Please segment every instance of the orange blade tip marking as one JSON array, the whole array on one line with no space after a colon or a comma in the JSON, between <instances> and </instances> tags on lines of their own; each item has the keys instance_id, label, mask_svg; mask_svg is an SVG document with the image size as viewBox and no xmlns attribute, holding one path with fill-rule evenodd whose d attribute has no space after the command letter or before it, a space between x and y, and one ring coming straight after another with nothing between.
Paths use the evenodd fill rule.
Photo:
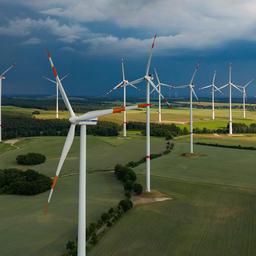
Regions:
<instances>
[{"instance_id":1,"label":"orange blade tip marking","mask_svg":"<svg viewBox=\"0 0 256 256\"><path fill-rule=\"evenodd\" d=\"M52 188L53 190L55 186L58 179L58 176L55 176L52 184Z\"/></svg>"},{"instance_id":2,"label":"orange blade tip marking","mask_svg":"<svg viewBox=\"0 0 256 256\"><path fill-rule=\"evenodd\" d=\"M113 108L113 113L119 113L125 111L125 107L115 107L117 108Z\"/></svg>"},{"instance_id":3,"label":"orange blade tip marking","mask_svg":"<svg viewBox=\"0 0 256 256\"><path fill-rule=\"evenodd\" d=\"M144 108L150 106L152 106L152 104L142 103L143 104L138 104L139 109L140 108Z\"/></svg>"}]
</instances>

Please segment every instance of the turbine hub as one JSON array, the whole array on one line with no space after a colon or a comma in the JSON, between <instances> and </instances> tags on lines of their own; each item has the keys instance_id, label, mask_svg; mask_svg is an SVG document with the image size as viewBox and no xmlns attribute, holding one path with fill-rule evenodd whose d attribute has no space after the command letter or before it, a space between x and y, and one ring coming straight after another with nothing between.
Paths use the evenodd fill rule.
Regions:
<instances>
[{"instance_id":1,"label":"turbine hub","mask_svg":"<svg viewBox=\"0 0 256 256\"><path fill-rule=\"evenodd\" d=\"M70 116L69 121L71 124L75 124L77 121L77 116L73 116L75 117L71 117Z\"/></svg>"}]
</instances>

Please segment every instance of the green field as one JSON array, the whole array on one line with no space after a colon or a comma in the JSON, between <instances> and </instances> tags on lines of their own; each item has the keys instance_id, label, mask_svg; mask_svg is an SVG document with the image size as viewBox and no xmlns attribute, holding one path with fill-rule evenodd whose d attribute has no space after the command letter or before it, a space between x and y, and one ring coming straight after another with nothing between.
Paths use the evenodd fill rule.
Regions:
<instances>
[{"instance_id":1,"label":"green field","mask_svg":"<svg viewBox=\"0 0 256 256\"><path fill-rule=\"evenodd\" d=\"M205 127L209 129L219 129L227 127L228 119L229 114L228 109L216 109L216 117L215 121L211 120L211 109L194 109L193 115L194 121L194 128L203 128ZM174 123L182 128L185 127L189 128L189 109L185 108L176 108L172 109L162 109L162 122L167 124ZM242 110L238 109L233 109L233 122L239 123L243 123L247 124L256 123L256 114L252 111L247 111L247 115L246 119L242 119ZM130 121L145 122L146 118L146 114L145 110L133 110L127 112L127 118L128 122ZM3 112L8 114L13 113L17 113L32 116L32 112L38 109L22 108L15 107L9 106L3 106ZM55 111L49 110L37 110L41 113L39 115L35 115L36 118L45 119L55 119ZM115 122L121 124L123 121L123 113L120 114L110 115L100 118L100 120L107 121ZM158 110L155 106L151 111L151 122L158 122ZM68 118L68 111L60 111L59 116L61 118Z\"/></svg>"},{"instance_id":2,"label":"green field","mask_svg":"<svg viewBox=\"0 0 256 256\"><path fill-rule=\"evenodd\" d=\"M225 256L256 255L256 248L255 211L256 189L255 152L251 151L216 148L201 146L195 146L195 151L202 156L185 158L180 154L188 151L188 144L177 140L175 144L175 150L171 154L152 161L152 184L153 188L162 192L173 200L153 203L136 207L124 218L114 226L96 247L91 251L90 256L109 255L121 255L125 256L136 255L136 251L141 255L153 256L158 255L164 256L175 255L184 256L191 255L214 256L218 255ZM140 174L140 180L144 180L143 170L146 166L142 165L135 170Z\"/></svg>"},{"instance_id":3,"label":"green field","mask_svg":"<svg viewBox=\"0 0 256 256\"><path fill-rule=\"evenodd\" d=\"M166 195L170 200L136 206L117 222L103 237L95 247L89 252L88 256L132 256L136 255L149 256L235 256L256 256L256 231L255 227L256 217L256 151L212 147L195 145L196 156L185 157L181 154L189 151L189 136L183 136L174 139L175 148L170 154L151 161L152 175L152 188ZM79 140L75 138L74 144L67 159L47 216L43 216L43 207L47 199L48 193L31 197L11 196L1 195L0 226L1 237L0 241L1 251L0 255L57 256L64 252L66 241L75 238L77 230L77 208ZM96 137L88 136L88 221L96 220L103 211L116 204L123 196L122 186L115 178L111 171L116 163L126 163L132 160L138 160L145 156L145 138L130 131L128 139L113 137ZM57 164L65 137L37 137L20 139L15 145L0 144L0 168L18 167L15 162L16 155L31 152L39 152L48 156L45 164L33 167L37 170L50 176L54 176ZM197 134L194 137L195 142L217 143L229 145L256 146L256 136L252 134L237 135ZM195 127L201 128L205 127L213 129L227 127L228 109L216 110L217 121L210 120L211 110L194 109ZM163 119L167 123L176 123L182 127L187 125L189 109L163 109ZM241 119L242 111L236 109L233 113L235 122L243 122L248 124L256 122L256 113L247 111L247 120ZM128 121L145 121L145 111L128 111ZM158 153L164 149L165 143L164 139L152 138L152 153ZM17 112L31 116L33 109L24 109L6 106L5 112ZM135 168L141 183L145 185L145 165L143 164ZM36 118L54 118L54 111L40 111ZM122 114L103 117L106 121L122 122ZM157 122L157 109L152 109L152 120ZM63 112L62 117L67 119L67 112Z\"/></svg>"},{"instance_id":4,"label":"green field","mask_svg":"<svg viewBox=\"0 0 256 256\"><path fill-rule=\"evenodd\" d=\"M256 138L255 134L233 134L232 136L225 134L194 134L194 142L211 143L213 144L216 143L224 145L234 145L239 146L237 145L245 146L249 146L256 147ZM182 136L174 138L177 141L184 141L189 142L190 140L189 136Z\"/></svg>"},{"instance_id":5,"label":"green field","mask_svg":"<svg viewBox=\"0 0 256 256\"><path fill-rule=\"evenodd\" d=\"M35 196L18 196L0 195L0 202L1 206L0 215L0 230L1 236L0 243L1 251L0 256L14 255L25 256L55 256L60 255L64 252L67 241L75 239L77 231L78 169L78 157L79 151L78 138L75 138L74 144L63 169L62 175L57 186L51 203L49 207L49 212L47 216L44 215L43 210L49 193L45 193ZM135 137L125 140L120 138L94 137L88 136L88 172L87 189L88 193L87 204L88 213L87 217L88 221L96 221L102 213L118 203L123 197L123 189L121 185L115 178L112 172L107 172L103 170L112 169L116 163L126 163L132 160L137 160L141 158L145 155L145 140L141 137ZM65 138L63 137L40 137L35 138L22 139L13 146L4 144L0 144L0 168L21 167L16 165L15 160L16 156L28 152L39 152L44 154L48 157L46 163L32 168L48 175L54 176L57 164ZM152 139L153 151L156 153L162 151L166 145L163 139Z\"/></svg>"}]
</instances>

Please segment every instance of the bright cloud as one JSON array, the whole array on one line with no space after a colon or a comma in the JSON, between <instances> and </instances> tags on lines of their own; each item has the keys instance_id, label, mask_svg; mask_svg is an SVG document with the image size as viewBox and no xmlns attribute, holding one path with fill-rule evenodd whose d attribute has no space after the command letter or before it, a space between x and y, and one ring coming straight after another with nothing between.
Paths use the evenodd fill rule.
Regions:
<instances>
[{"instance_id":1,"label":"bright cloud","mask_svg":"<svg viewBox=\"0 0 256 256\"><path fill-rule=\"evenodd\" d=\"M0 27L0 34L4 35L15 36L27 36L33 34L37 32L49 33L49 32L58 37L58 39L64 42L72 43L81 38L88 31L87 28L78 24L61 24L58 20L48 17L44 19L35 19L27 18L21 19L17 18L14 20L9 21L9 23Z\"/></svg>"},{"instance_id":2,"label":"bright cloud","mask_svg":"<svg viewBox=\"0 0 256 256\"><path fill-rule=\"evenodd\" d=\"M125 0L121 1L115 0L44 0L46 1L36 0L31 3L24 0L16 0L16 4L22 4L32 9L39 14L42 18L36 20L31 18L16 19L11 21L7 25L0 26L0 34L4 34L14 36L26 36L31 35L36 31L45 30L56 36L58 40L71 44L77 42L84 43L87 47L89 53L94 54L114 53L125 50L130 50L135 53L142 52L146 52L150 44L151 38L155 32L159 35L157 43L159 50L172 53L176 50L185 49L204 49L218 47L233 40L255 40L256 10L256 0L250 0L246 1L240 0L218 0L214 1L196 0L191 1L183 0L139 0L135 1ZM135 29L139 32L143 31L142 35L136 38L115 35L114 31L105 31L103 34L88 30L91 22L103 24L107 22L116 26L124 30L124 35L126 29Z\"/></svg>"}]
</instances>

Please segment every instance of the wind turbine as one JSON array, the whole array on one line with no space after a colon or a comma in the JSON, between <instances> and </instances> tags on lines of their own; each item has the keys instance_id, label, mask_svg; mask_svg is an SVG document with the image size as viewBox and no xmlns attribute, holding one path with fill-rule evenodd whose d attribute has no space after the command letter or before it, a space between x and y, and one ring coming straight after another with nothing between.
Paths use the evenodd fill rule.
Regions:
<instances>
[{"instance_id":1,"label":"wind turbine","mask_svg":"<svg viewBox=\"0 0 256 256\"><path fill-rule=\"evenodd\" d=\"M246 112L245 114L246 110L246 105L245 107L247 94L246 92L246 88L255 80L253 79L251 80L246 84L243 86L237 86L241 89L242 89L243 105L243 118L246 118Z\"/></svg>"},{"instance_id":2,"label":"wind turbine","mask_svg":"<svg viewBox=\"0 0 256 256\"><path fill-rule=\"evenodd\" d=\"M59 117L59 94L58 96L59 91L57 83L57 81L55 81L47 77L43 76L43 78L55 84L56 86L56 119L60 118ZM69 76L69 73L67 74L61 78L60 77L60 81L64 80L65 78Z\"/></svg>"},{"instance_id":3,"label":"wind turbine","mask_svg":"<svg viewBox=\"0 0 256 256\"><path fill-rule=\"evenodd\" d=\"M214 71L213 79L212 80L212 84L204 87L200 88L200 90L205 90L203 89L211 88L212 92L211 90L212 98L212 120L215 120L215 91L219 91L221 93L223 92L215 85L216 75L216 71Z\"/></svg>"},{"instance_id":4,"label":"wind turbine","mask_svg":"<svg viewBox=\"0 0 256 256\"><path fill-rule=\"evenodd\" d=\"M232 83L232 65L230 62L229 67L229 79L228 84L226 84L222 86L219 88L220 90L228 86L229 86L229 134L231 135L233 134L232 123L232 87L240 91L241 92L242 92L240 88L236 85Z\"/></svg>"},{"instance_id":5,"label":"wind turbine","mask_svg":"<svg viewBox=\"0 0 256 256\"><path fill-rule=\"evenodd\" d=\"M113 88L108 92L107 91L107 95L111 93L115 90L121 88L123 88L124 89L123 94L123 107L126 107L126 89L127 85L131 86L138 90L138 88L129 82L125 77L124 62L123 57L121 61L122 71L122 81ZM127 112L125 111L123 111L123 136L126 137L127 135L127 127L126 129L127 123Z\"/></svg>"},{"instance_id":6,"label":"wind turbine","mask_svg":"<svg viewBox=\"0 0 256 256\"><path fill-rule=\"evenodd\" d=\"M70 115L69 122L71 123L69 131L63 148L51 189L48 199L49 204L62 167L73 142L75 134L75 129L76 125L80 125L80 163L79 186L79 196L78 231L78 256L86 256L86 131L87 125L96 125L98 117L114 113L119 113L128 110L140 108L148 106L145 104L139 104L134 106L124 107L118 107L111 109L101 110L88 112L82 115L78 116L74 113L63 87L53 63L50 52L48 52L48 58L54 75L59 89L62 96L64 102L68 110Z\"/></svg>"},{"instance_id":7,"label":"wind turbine","mask_svg":"<svg viewBox=\"0 0 256 256\"><path fill-rule=\"evenodd\" d=\"M16 64L13 64L10 66L3 72L2 73L0 76L0 142L2 142L2 115L1 111L2 105L2 80L6 79L5 74L13 68Z\"/></svg>"},{"instance_id":8,"label":"wind turbine","mask_svg":"<svg viewBox=\"0 0 256 256\"><path fill-rule=\"evenodd\" d=\"M154 70L156 78L158 83L156 87L157 87L159 92L158 95L158 122L161 123L162 121L162 115L161 106L162 104L161 99L162 101L161 92L161 86L167 87L169 88L173 88L173 86L160 82L160 81L156 68ZM169 108L170 107L170 103L169 103L166 98L165 100L164 100L166 104L167 104ZM154 89L150 92L152 93L156 90Z\"/></svg>"},{"instance_id":9,"label":"wind turbine","mask_svg":"<svg viewBox=\"0 0 256 256\"><path fill-rule=\"evenodd\" d=\"M146 71L144 76L129 83L134 85L142 82L146 82L146 101L147 105L146 114L146 191L149 192L151 191L150 170L150 155L151 157L150 148L150 91L151 85L161 96L161 97L165 99L165 98L158 90L152 80L153 80L153 75L149 74L152 56L156 38L156 34L153 39L153 43L152 43L146 68Z\"/></svg>"},{"instance_id":10,"label":"wind turbine","mask_svg":"<svg viewBox=\"0 0 256 256\"><path fill-rule=\"evenodd\" d=\"M190 153L192 154L194 153L193 146L193 95L198 101L198 98L195 92L194 87L194 80L197 72L199 68L199 66L198 64L195 68L195 69L189 84L185 85L178 86L174 86L174 88L179 88L177 89L184 88L189 88L190 94Z\"/></svg>"}]
</instances>

